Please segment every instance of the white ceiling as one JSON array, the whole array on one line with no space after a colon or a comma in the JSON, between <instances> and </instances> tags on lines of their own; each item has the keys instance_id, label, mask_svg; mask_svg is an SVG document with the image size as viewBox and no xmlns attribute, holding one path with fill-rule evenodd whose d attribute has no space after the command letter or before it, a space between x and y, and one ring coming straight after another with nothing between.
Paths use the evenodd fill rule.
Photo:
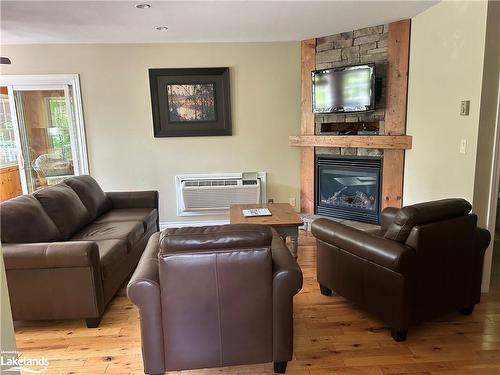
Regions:
<instances>
[{"instance_id":1,"label":"white ceiling","mask_svg":"<svg viewBox=\"0 0 500 375\"><path fill-rule=\"evenodd\" d=\"M296 41L313 37L323 36L412 17L435 4L435 1L165 1L149 1L145 0L129 1L2 1L0 20L1 42L5 44L46 43L124 43L238 41ZM149 9L135 9L134 4L146 1L153 6ZM168 31L156 31L155 26L169 26Z\"/></svg>"}]
</instances>

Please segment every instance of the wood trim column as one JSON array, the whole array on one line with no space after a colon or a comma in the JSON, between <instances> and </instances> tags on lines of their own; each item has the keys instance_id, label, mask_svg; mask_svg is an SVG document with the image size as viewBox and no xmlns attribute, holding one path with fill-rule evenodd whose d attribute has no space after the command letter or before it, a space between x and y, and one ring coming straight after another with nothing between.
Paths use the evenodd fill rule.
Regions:
<instances>
[{"instance_id":1,"label":"wood trim column","mask_svg":"<svg viewBox=\"0 0 500 375\"><path fill-rule=\"evenodd\" d=\"M410 19L389 23L387 50L388 55L387 68L387 94L385 116L385 126L384 131L386 135L404 135L406 132L406 121L407 99L409 56L410 41ZM402 207L404 166L404 150L385 149L384 152L383 169L382 190L382 209L390 206L397 207Z\"/></svg>"},{"instance_id":2,"label":"wood trim column","mask_svg":"<svg viewBox=\"0 0 500 375\"><path fill-rule=\"evenodd\" d=\"M301 135L314 135L315 126L314 117L312 110L312 90L311 71L315 70L316 38L301 41ZM302 147L301 156L301 189L300 193L301 209L301 213L314 214L314 147Z\"/></svg>"}]
</instances>

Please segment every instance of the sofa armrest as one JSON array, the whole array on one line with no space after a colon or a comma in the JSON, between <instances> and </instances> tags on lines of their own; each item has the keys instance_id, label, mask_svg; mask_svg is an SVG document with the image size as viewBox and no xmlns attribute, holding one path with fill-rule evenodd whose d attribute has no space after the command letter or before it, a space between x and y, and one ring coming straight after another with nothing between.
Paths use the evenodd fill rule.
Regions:
<instances>
[{"instance_id":1,"label":"sofa armrest","mask_svg":"<svg viewBox=\"0 0 500 375\"><path fill-rule=\"evenodd\" d=\"M386 231L393 222L396 216L400 209L395 207L386 207L381 213L381 230Z\"/></svg>"},{"instance_id":2,"label":"sofa armrest","mask_svg":"<svg viewBox=\"0 0 500 375\"><path fill-rule=\"evenodd\" d=\"M490 245L491 239L491 235L489 231L485 229L477 227L475 230L474 235L474 240L475 246L478 256L483 257L484 257L485 252L489 245Z\"/></svg>"},{"instance_id":3,"label":"sofa armrest","mask_svg":"<svg viewBox=\"0 0 500 375\"><path fill-rule=\"evenodd\" d=\"M97 244L92 241L69 241L65 242L8 244L2 244L3 255L9 291L13 320L78 319L99 319L104 311L105 304L103 296L103 287L100 269L99 249Z\"/></svg>"},{"instance_id":4,"label":"sofa armrest","mask_svg":"<svg viewBox=\"0 0 500 375\"><path fill-rule=\"evenodd\" d=\"M303 277L302 272L297 262L286 245L277 233L274 233L273 237L271 251L272 249L273 273L273 284L277 284L281 287L283 284L287 289L287 293L292 296L298 293L302 287Z\"/></svg>"},{"instance_id":5,"label":"sofa armrest","mask_svg":"<svg viewBox=\"0 0 500 375\"><path fill-rule=\"evenodd\" d=\"M291 360L293 355L293 296L299 292L302 288L303 276L300 268L291 253L277 233L273 231L274 233L272 241L273 281L273 362L285 362Z\"/></svg>"},{"instance_id":6,"label":"sofa armrest","mask_svg":"<svg viewBox=\"0 0 500 375\"><path fill-rule=\"evenodd\" d=\"M113 208L117 209L130 208L145 208L158 209L158 191L133 191L131 192L106 192L107 197L109 198L112 204Z\"/></svg>"},{"instance_id":7,"label":"sofa armrest","mask_svg":"<svg viewBox=\"0 0 500 375\"><path fill-rule=\"evenodd\" d=\"M474 232L474 244L475 252L474 257L472 289L471 290L471 305L480 302L483 269L484 259L485 252L490 244L491 240L491 235L489 231L485 229L477 227Z\"/></svg>"},{"instance_id":8,"label":"sofa armrest","mask_svg":"<svg viewBox=\"0 0 500 375\"><path fill-rule=\"evenodd\" d=\"M161 374L165 372L163 332L162 325L161 295L159 281L158 254L159 237L160 233L157 232L151 236L136 269L127 286L127 293L130 300L139 308L141 333L141 340L144 369L145 373Z\"/></svg>"},{"instance_id":9,"label":"sofa armrest","mask_svg":"<svg viewBox=\"0 0 500 375\"><path fill-rule=\"evenodd\" d=\"M5 266L6 270L24 269L72 268L75 267L99 267L99 256L98 245L92 241L68 241L66 242L36 243L10 244L8 243L2 245Z\"/></svg>"},{"instance_id":10,"label":"sofa armrest","mask_svg":"<svg viewBox=\"0 0 500 375\"><path fill-rule=\"evenodd\" d=\"M405 273L415 266L415 255L413 249L406 245L370 234L365 232L328 219L316 219L312 225L312 233L317 239L352 253L357 256L400 273Z\"/></svg>"}]
</instances>

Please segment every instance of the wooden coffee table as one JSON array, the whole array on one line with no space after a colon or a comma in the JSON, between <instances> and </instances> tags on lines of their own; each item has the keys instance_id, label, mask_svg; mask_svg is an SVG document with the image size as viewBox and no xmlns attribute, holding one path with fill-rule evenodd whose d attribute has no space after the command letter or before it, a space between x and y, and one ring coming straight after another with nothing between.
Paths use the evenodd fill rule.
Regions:
<instances>
[{"instance_id":1,"label":"wooden coffee table","mask_svg":"<svg viewBox=\"0 0 500 375\"><path fill-rule=\"evenodd\" d=\"M297 259L298 237L298 227L304 224L302 220L289 203L272 203L268 204L234 204L230 206L230 224L259 224L272 226L286 242L286 237L290 237L290 250L293 256ZM271 216L250 217L244 217L242 213L242 209L250 209L253 208L268 208L272 214Z\"/></svg>"}]
</instances>

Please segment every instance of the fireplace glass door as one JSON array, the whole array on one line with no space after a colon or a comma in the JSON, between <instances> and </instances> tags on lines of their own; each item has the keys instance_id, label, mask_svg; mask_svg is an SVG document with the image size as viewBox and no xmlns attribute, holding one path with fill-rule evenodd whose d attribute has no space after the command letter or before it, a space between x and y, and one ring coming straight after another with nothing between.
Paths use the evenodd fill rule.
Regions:
<instances>
[{"instance_id":1,"label":"fireplace glass door","mask_svg":"<svg viewBox=\"0 0 500 375\"><path fill-rule=\"evenodd\" d=\"M381 163L380 159L336 158L328 158L318 157L317 161L316 176L316 210L318 214L340 218L375 223L379 223L380 197L380 169Z\"/></svg>"}]
</instances>

